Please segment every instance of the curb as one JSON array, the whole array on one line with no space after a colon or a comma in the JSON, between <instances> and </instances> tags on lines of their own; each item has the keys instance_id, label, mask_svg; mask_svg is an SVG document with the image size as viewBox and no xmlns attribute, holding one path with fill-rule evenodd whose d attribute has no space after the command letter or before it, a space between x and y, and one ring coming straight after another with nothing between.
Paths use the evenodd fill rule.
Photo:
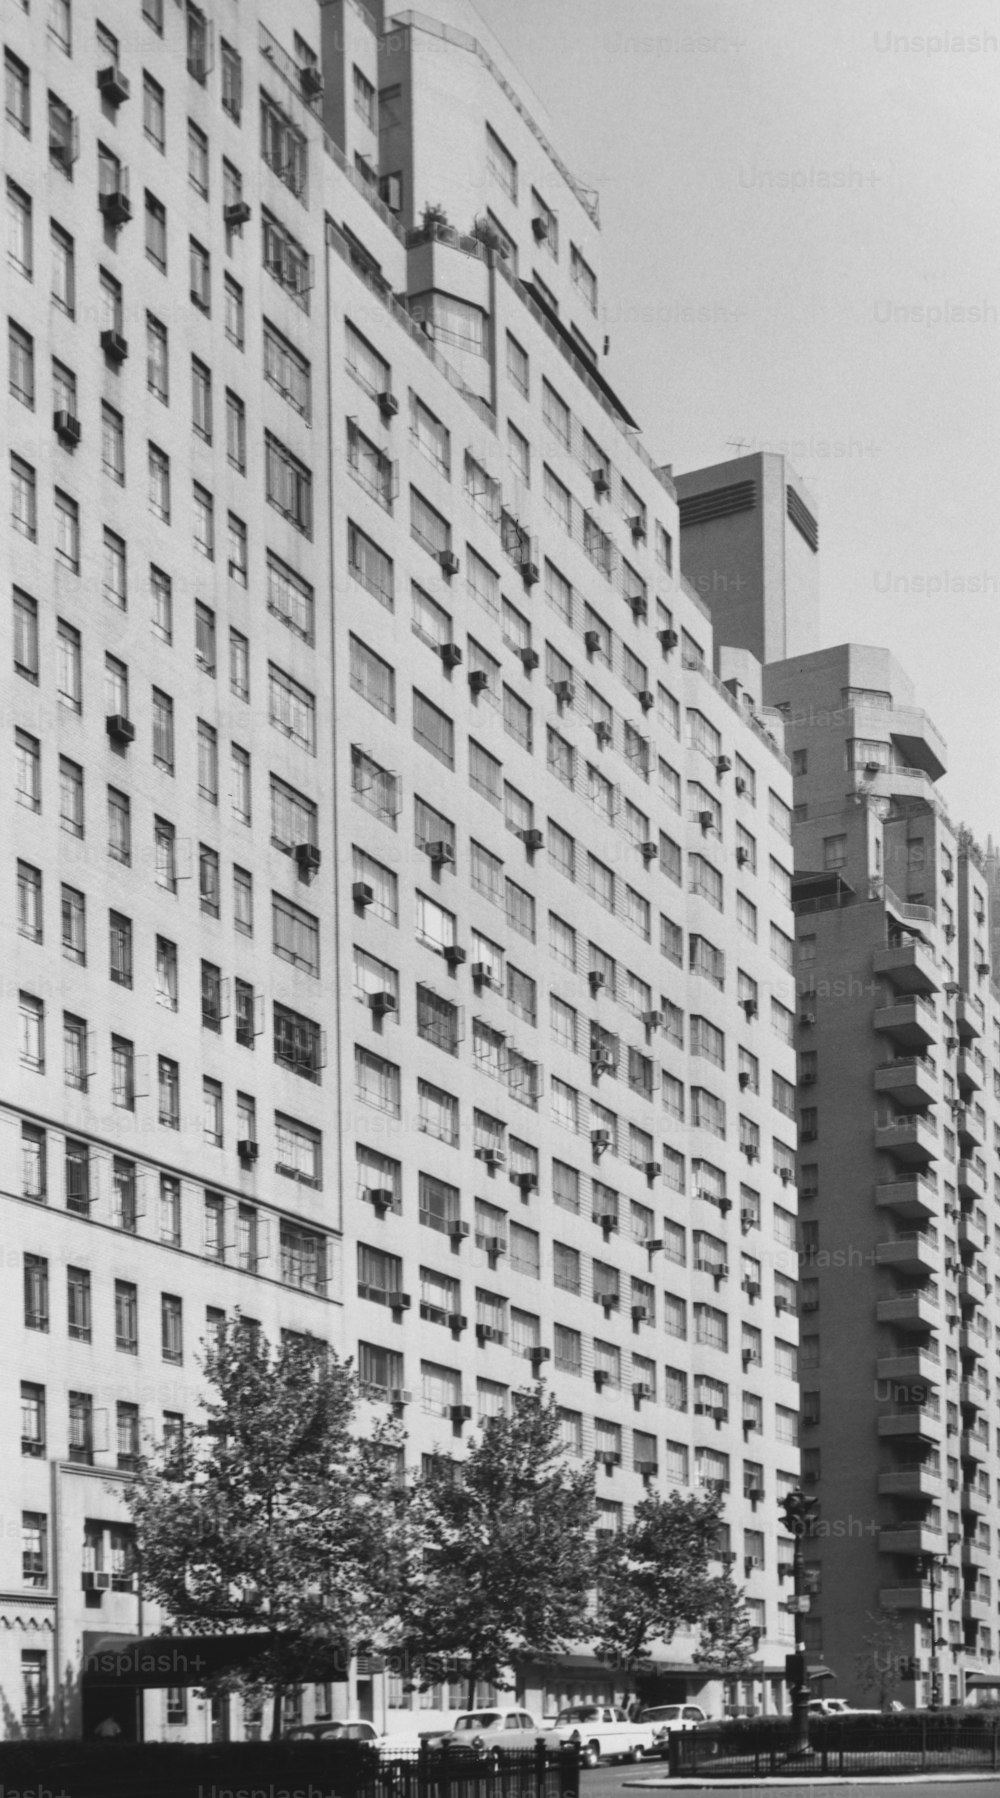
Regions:
<instances>
[{"instance_id":1,"label":"curb","mask_svg":"<svg viewBox=\"0 0 1000 1798\"><path fill-rule=\"evenodd\" d=\"M997 1776L995 1772L929 1772L912 1774L835 1775L793 1778L778 1776L745 1779L625 1780L625 1787L652 1790L700 1791L792 1788L798 1790L805 1788L910 1786L934 1784L966 1784L990 1782L996 1788Z\"/></svg>"}]
</instances>

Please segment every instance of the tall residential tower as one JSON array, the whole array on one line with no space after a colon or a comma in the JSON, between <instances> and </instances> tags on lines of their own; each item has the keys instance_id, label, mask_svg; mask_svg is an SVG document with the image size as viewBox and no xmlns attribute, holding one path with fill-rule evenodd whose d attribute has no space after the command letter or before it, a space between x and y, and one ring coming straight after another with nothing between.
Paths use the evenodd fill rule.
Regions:
<instances>
[{"instance_id":1,"label":"tall residential tower","mask_svg":"<svg viewBox=\"0 0 1000 1798\"><path fill-rule=\"evenodd\" d=\"M597 1462L601 1531L618 1530L646 1490L717 1490L725 1499L725 1554L751 1597L760 1659L744 1690L721 1694L680 1639L655 1657L659 1692L780 1706L790 1626L776 1506L798 1473L790 771L751 656L720 681L707 607L677 579L677 495L645 449L600 360L600 236L596 198L572 178L474 13L374 19L358 4L58 0L5 10L6 120L9 529L4 537L7 905L3 1104L5 1516L0 1688L17 1727L92 1728L76 1679L94 1644L156 1628L132 1563L122 1487L146 1436L169 1438L198 1407L200 1347L236 1309L269 1332L306 1331L355 1359L366 1402L406 1418L408 1471L433 1454L461 1455L469 1432L539 1378L557 1395L567 1451ZM417 1703L391 1668L373 1658L352 1667L349 1688L292 1694L307 1717L347 1704L400 1729ZM177 1737L259 1728L259 1719L176 1686L144 1696L145 1733ZM571 1697L620 1696L623 1681L581 1646L564 1669L522 1668L523 1697L539 1711Z\"/></svg>"}]
</instances>

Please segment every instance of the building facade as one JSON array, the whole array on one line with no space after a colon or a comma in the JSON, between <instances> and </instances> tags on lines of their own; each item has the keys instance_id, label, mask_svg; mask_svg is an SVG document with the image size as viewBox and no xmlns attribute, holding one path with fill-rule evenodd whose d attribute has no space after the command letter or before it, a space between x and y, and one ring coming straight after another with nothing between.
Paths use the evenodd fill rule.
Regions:
<instances>
[{"instance_id":1,"label":"building facade","mask_svg":"<svg viewBox=\"0 0 1000 1798\"><path fill-rule=\"evenodd\" d=\"M1000 991L991 979L987 863L968 832L954 828L934 788L945 770L945 746L899 665L886 650L847 644L766 668L765 691L786 715L795 780L795 855L803 1479L821 1494L820 1526L808 1549L815 1591L806 1639L840 1675L841 1689L864 1701L856 1657L872 1658L862 1639L880 1631L880 1653L893 1653L905 1703L960 1703L997 1687L997 1599L994 1570L1000 1520L1000 1436L996 1428L996 1248L991 1206L1000 1195Z\"/></svg>"},{"instance_id":2,"label":"building facade","mask_svg":"<svg viewBox=\"0 0 1000 1798\"><path fill-rule=\"evenodd\" d=\"M645 1490L717 1490L725 1496L725 1553L755 1609L760 1666L738 1691L704 1678L681 1637L655 1658L660 1692L776 1708L792 1641L776 1506L798 1472L791 774L751 656L720 680L708 608L679 580L677 496L608 381L599 357L600 239L596 200L566 171L497 47L456 10L375 20L351 0L320 7L57 1L5 14L9 393L3 419L12 508L4 553L11 654L5 659L7 904L3 1116L7 1490L0 1687L17 1726L82 1729L77 1673L95 1643L157 1626L132 1566L122 1483L143 1443L178 1430L198 1406L200 1350L225 1314L319 1337L355 1360L366 1404L403 1415L415 1472L540 1379L557 1395L567 1452L596 1461L601 1530L619 1529ZM308 1719L336 1702L400 1731L459 1693L410 1694L391 1660L354 1666L348 1688L297 1696ZM148 1736L243 1732L258 1721L179 1688L145 1695ZM523 1697L537 1710L624 1686L581 1646L562 1670L524 1669Z\"/></svg>"}]
</instances>

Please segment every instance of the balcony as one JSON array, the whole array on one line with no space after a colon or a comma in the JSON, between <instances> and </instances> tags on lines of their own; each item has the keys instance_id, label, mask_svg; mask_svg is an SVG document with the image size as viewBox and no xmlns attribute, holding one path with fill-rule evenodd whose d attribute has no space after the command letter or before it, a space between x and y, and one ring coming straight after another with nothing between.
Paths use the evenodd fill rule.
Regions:
<instances>
[{"instance_id":1,"label":"balcony","mask_svg":"<svg viewBox=\"0 0 1000 1798\"><path fill-rule=\"evenodd\" d=\"M918 1583L882 1588L879 1595L882 1606L886 1609L912 1611L930 1611L932 1607L932 1587L928 1584Z\"/></svg>"},{"instance_id":2,"label":"balcony","mask_svg":"<svg viewBox=\"0 0 1000 1798\"><path fill-rule=\"evenodd\" d=\"M916 994L876 1008L872 1018L873 1028L887 1035L906 1050L920 1052L934 1042L937 1034L937 1023L933 1007Z\"/></svg>"},{"instance_id":3,"label":"balcony","mask_svg":"<svg viewBox=\"0 0 1000 1798\"><path fill-rule=\"evenodd\" d=\"M988 1290L988 1283L985 1277L972 1268L963 1267L958 1276L957 1286L959 1302L964 1306L985 1304Z\"/></svg>"},{"instance_id":4,"label":"balcony","mask_svg":"<svg viewBox=\"0 0 1000 1798\"><path fill-rule=\"evenodd\" d=\"M990 1502L988 1496L976 1486L964 1486L961 1491L961 1509L968 1514L979 1517L986 1516L990 1509Z\"/></svg>"},{"instance_id":5,"label":"balcony","mask_svg":"<svg viewBox=\"0 0 1000 1798\"><path fill-rule=\"evenodd\" d=\"M954 1121L960 1146L966 1153L971 1149L983 1149L985 1135L983 1123L970 1106L958 1106L954 1113Z\"/></svg>"},{"instance_id":6,"label":"balcony","mask_svg":"<svg viewBox=\"0 0 1000 1798\"><path fill-rule=\"evenodd\" d=\"M986 1200L986 1182L984 1174L975 1163L963 1157L958 1163L957 1172L957 1185L960 1196Z\"/></svg>"},{"instance_id":7,"label":"balcony","mask_svg":"<svg viewBox=\"0 0 1000 1798\"><path fill-rule=\"evenodd\" d=\"M959 1050L956 1061L956 1075L959 1087L963 1092L982 1091L983 1078L972 1054L967 1050Z\"/></svg>"},{"instance_id":8,"label":"balcony","mask_svg":"<svg viewBox=\"0 0 1000 1798\"><path fill-rule=\"evenodd\" d=\"M922 940L914 938L907 941L901 941L884 948L876 949L873 956L873 973L889 981L897 991L907 993L934 993L939 987L934 954Z\"/></svg>"},{"instance_id":9,"label":"balcony","mask_svg":"<svg viewBox=\"0 0 1000 1798\"><path fill-rule=\"evenodd\" d=\"M927 1349L916 1347L912 1351L878 1359L876 1366L876 1376L881 1381L908 1383L920 1383L933 1386L941 1384L944 1377L939 1357Z\"/></svg>"},{"instance_id":10,"label":"balcony","mask_svg":"<svg viewBox=\"0 0 1000 1798\"><path fill-rule=\"evenodd\" d=\"M984 1358L986 1351L986 1344L981 1334L966 1325L959 1330L959 1350L961 1355L980 1360Z\"/></svg>"},{"instance_id":11,"label":"balcony","mask_svg":"<svg viewBox=\"0 0 1000 1798\"><path fill-rule=\"evenodd\" d=\"M962 1406L973 1411L981 1411L987 1407L989 1400L988 1390L984 1391L979 1385L964 1378L959 1385L959 1401Z\"/></svg>"},{"instance_id":12,"label":"balcony","mask_svg":"<svg viewBox=\"0 0 1000 1798\"><path fill-rule=\"evenodd\" d=\"M877 1478L878 1495L912 1499L918 1498L939 1499L942 1491L941 1473L925 1466L886 1469L879 1472Z\"/></svg>"},{"instance_id":13,"label":"balcony","mask_svg":"<svg viewBox=\"0 0 1000 1798\"><path fill-rule=\"evenodd\" d=\"M959 1037L967 1041L982 1035L982 1021L971 999L965 993L959 993L956 1005L956 1020Z\"/></svg>"},{"instance_id":14,"label":"balcony","mask_svg":"<svg viewBox=\"0 0 1000 1798\"><path fill-rule=\"evenodd\" d=\"M939 1214L939 1200L935 1182L915 1173L912 1177L879 1183L875 1190L876 1206L890 1210L907 1221L924 1221Z\"/></svg>"},{"instance_id":15,"label":"balcony","mask_svg":"<svg viewBox=\"0 0 1000 1798\"><path fill-rule=\"evenodd\" d=\"M898 1328L916 1332L931 1331L940 1325L940 1313L938 1305L922 1292L914 1292L877 1301L876 1313L878 1322L894 1325Z\"/></svg>"},{"instance_id":16,"label":"balcony","mask_svg":"<svg viewBox=\"0 0 1000 1798\"><path fill-rule=\"evenodd\" d=\"M961 1556L962 1566L978 1570L988 1570L992 1564L992 1557L990 1549L985 1545L977 1541L965 1540L962 1545Z\"/></svg>"},{"instance_id":17,"label":"balcony","mask_svg":"<svg viewBox=\"0 0 1000 1798\"><path fill-rule=\"evenodd\" d=\"M889 1123L877 1124L875 1128L875 1145L877 1149L890 1154L899 1164L910 1167L925 1167L935 1160L939 1152L936 1126L932 1120L915 1113L907 1117L897 1117Z\"/></svg>"},{"instance_id":18,"label":"balcony","mask_svg":"<svg viewBox=\"0 0 1000 1798\"><path fill-rule=\"evenodd\" d=\"M884 1553L911 1555L936 1554L942 1551L942 1536L939 1530L920 1524L910 1524L885 1527L879 1531L879 1550Z\"/></svg>"},{"instance_id":19,"label":"balcony","mask_svg":"<svg viewBox=\"0 0 1000 1798\"><path fill-rule=\"evenodd\" d=\"M919 1109L937 1101L939 1092L936 1068L928 1058L919 1056L898 1057L875 1070L874 1085L876 1093L889 1095L899 1105L907 1109Z\"/></svg>"},{"instance_id":20,"label":"balcony","mask_svg":"<svg viewBox=\"0 0 1000 1798\"><path fill-rule=\"evenodd\" d=\"M919 708L893 706L887 716L890 737L904 766L911 769L924 771L934 781L939 780L946 770L946 745L938 729L925 711Z\"/></svg>"},{"instance_id":21,"label":"balcony","mask_svg":"<svg viewBox=\"0 0 1000 1798\"><path fill-rule=\"evenodd\" d=\"M942 1433L942 1419L939 1411L934 1411L926 1406L915 1405L895 1412L880 1415L877 1420L877 1432L880 1439L896 1439L938 1441Z\"/></svg>"},{"instance_id":22,"label":"balcony","mask_svg":"<svg viewBox=\"0 0 1000 1798\"><path fill-rule=\"evenodd\" d=\"M989 1451L989 1443L973 1432L965 1431L960 1438L960 1455L962 1460L982 1464L988 1459Z\"/></svg>"},{"instance_id":23,"label":"balcony","mask_svg":"<svg viewBox=\"0 0 1000 1798\"><path fill-rule=\"evenodd\" d=\"M958 1243L960 1248L968 1249L978 1254L984 1253L986 1243L986 1234L984 1229L972 1213L965 1213L958 1219Z\"/></svg>"},{"instance_id":24,"label":"balcony","mask_svg":"<svg viewBox=\"0 0 1000 1798\"><path fill-rule=\"evenodd\" d=\"M991 1617L991 1608L988 1600L974 1594L964 1593L962 1599L961 1612L963 1621L989 1624Z\"/></svg>"},{"instance_id":25,"label":"balcony","mask_svg":"<svg viewBox=\"0 0 1000 1798\"><path fill-rule=\"evenodd\" d=\"M876 1264L888 1266L899 1272L912 1275L931 1274L936 1270L939 1254L937 1245L931 1236L914 1233L876 1244Z\"/></svg>"}]
</instances>

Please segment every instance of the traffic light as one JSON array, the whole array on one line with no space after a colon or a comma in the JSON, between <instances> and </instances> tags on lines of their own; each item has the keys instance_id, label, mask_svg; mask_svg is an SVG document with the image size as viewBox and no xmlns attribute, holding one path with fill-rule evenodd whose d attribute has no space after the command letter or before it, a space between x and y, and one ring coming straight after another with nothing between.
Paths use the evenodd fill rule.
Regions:
<instances>
[{"instance_id":1,"label":"traffic light","mask_svg":"<svg viewBox=\"0 0 1000 1798\"><path fill-rule=\"evenodd\" d=\"M808 1684L806 1655L802 1653L788 1653L785 1658L785 1676L788 1687L791 1692L806 1688Z\"/></svg>"},{"instance_id":2,"label":"traffic light","mask_svg":"<svg viewBox=\"0 0 1000 1798\"><path fill-rule=\"evenodd\" d=\"M795 1488L786 1493L780 1504L782 1519L787 1533L794 1537L803 1537L808 1534L818 1508L818 1499L808 1495L801 1488Z\"/></svg>"}]
</instances>

